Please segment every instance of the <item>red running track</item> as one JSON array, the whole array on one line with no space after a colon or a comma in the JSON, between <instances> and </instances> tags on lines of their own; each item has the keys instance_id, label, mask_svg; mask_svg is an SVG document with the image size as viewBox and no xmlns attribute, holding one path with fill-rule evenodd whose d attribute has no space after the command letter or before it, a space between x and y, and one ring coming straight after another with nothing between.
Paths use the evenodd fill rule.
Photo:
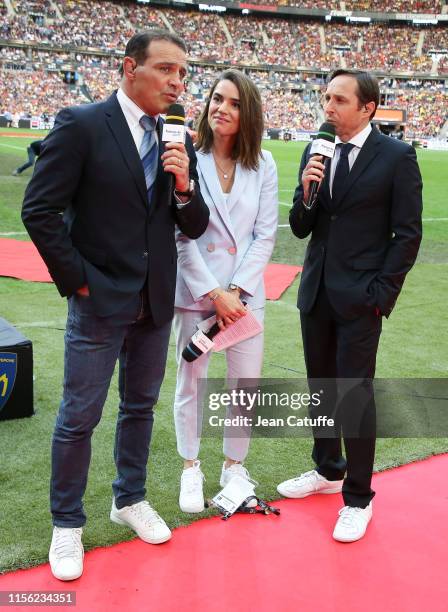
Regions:
<instances>
[{"instance_id":1,"label":"red running track","mask_svg":"<svg viewBox=\"0 0 448 612\"><path fill-rule=\"evenodd\" d=\"M0 590L76 590L78 612L128 611L175 612L195 612L203 609L218 612L271 612L277 610L284 612L446 612L448 608L447 543L448 492L447 488L448 454L377 474L373 477L377 495L374 501L374 515L364 539L352 544L335 543L331 535L341 501L340 495L313 496L302 500L285 500L277 504L281 509L281 517L269 516L236 515L226 522L217 517L196 522L188 527L175 529L171 542L157 546L148 545L137 539L105 549L97 549L86 554L84 576L71 583L62 583L52 577L48 565L0 576ZM56 608L38 607L48 611Z\"/></svg>"}]
</instances>

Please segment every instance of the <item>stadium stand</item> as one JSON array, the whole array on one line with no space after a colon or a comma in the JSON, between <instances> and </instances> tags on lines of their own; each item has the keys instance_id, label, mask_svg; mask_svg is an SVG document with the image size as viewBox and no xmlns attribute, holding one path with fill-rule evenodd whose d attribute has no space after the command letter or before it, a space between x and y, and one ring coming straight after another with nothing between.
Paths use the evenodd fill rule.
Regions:
<instances>
[{"instance_id":1,"label":"stadium stand","mask_svg":"<svg viewBox=\"0 0 448 612\"><path fill-rule=\"evenodd\" d=\"M267 128L309 131L315 129L323 117L319 102L326 73L338 67L357 67L376 71L381 78L384 106L404 109L407 113L406 138L429 138L437 135L447 121L448 43L448 28L441 23L386 20L367 23L348 23L342 19L325 19L307 14L301 17L274 16L270 13L208 12L193 10L191 4L187 9L148 6L122 0L0 0L0 96L2 109L13 114L13 125L22 117L54 115L61 106L102 99L117 87L119 80L117 69L126 40L137 30L150 27L168 28L180 33L187 41L191 63L188 88L183 99L191 121L196 118L203 104L203 93L225 65L236 65L249 72L261 90L265 107ZM432 14L448 13L446 2L428 0L333 1L328 0L292 2L268 0L253 1L249 4L282 9L296 5L302 8L391 12L401 11Z\"/></svg>"}]
</instances>

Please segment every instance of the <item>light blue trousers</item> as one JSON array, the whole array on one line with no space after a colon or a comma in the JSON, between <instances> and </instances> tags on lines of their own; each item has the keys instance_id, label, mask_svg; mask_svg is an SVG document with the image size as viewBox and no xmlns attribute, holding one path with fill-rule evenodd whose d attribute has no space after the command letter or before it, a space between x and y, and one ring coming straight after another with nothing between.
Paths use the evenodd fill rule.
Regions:
<instances>
[{"instance_id":1,"label":"light blue trousers","mask_svg":"<svg viewBox=\"0 0 448 612\"><path fill-rule=\"evenodd\" d=\"M211 352L206 353L190 363L182 358L182 351L189 342L192 336L197 330L197 324L203 320L213 315L215 311L192 311L176 307L173 325L176 336L176 353L178 365L176 390L174 405L174 417L178 452L184 460L194 460L199 456L200 441L202 429L202 415L198 400L197 379L206 379ZM262 372L264 333L255 336L226 349L227 373L227 379L231 386L234 379L258 379ZM225 435L223 443L224 455L236 461L243 461L247 455L250 441L250 437L246 435L235 437L229 437ZM259 322L263 323L264 315L264 308L252 311Z\"/></svg>"}]
</instances>

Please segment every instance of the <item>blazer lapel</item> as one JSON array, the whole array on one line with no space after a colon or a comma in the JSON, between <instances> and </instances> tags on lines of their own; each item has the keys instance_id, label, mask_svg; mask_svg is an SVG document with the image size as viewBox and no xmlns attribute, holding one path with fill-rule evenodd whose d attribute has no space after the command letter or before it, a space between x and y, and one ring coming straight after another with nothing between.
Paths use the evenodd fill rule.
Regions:
<instances>
[{"instance_id":1,"label":"blazer lapel","mask_svg":"<svg viewBox=\"0 0 448 612\"><path fill-rule=\"evenodd\" d=\"M341 203L343 204L345 195L351 190L353 185L359 177L367 168L374 159L379 153L379 147L380 139L374 127L371 132L361 149L349 174L338 202L332 203L336 207Z\"/></svg>"},{"instance_id":2,"label":"blazer lapel","mask_svg":"<svg viewBox=\"0 0 448 612\"><path fill-rule=\"evenodd\" d=\"M230 200L230 195L227 204L223 196L212 153L207 153L197 152L197 161L202 180L219 215L230 234L234 237L234 232L229 213L228 204ZM238 175L236 173L235 177L234 186L238 179Z\"/></svg>"},{"instance_id":3,"label":"blazer lapel","mask_svg":"<svg viewBox=\"0 0 448 612\"><path fill-rule=\"evenodd\" d=\"M248 180L250 175L250 171L246 170L241 167L240 163L236 163L235 176L233 186L228 198L227 204L227 208L229 215L238 200L242 197L247 187Z\"/></svg>"},{"instance_id":4,"label":"blazer lapel","mask_svg":"<svg viewBox=\"0 0 448 612\"><path fill-rule=\"evenodd\" d=\"M135 181L143 202L145 206L148 206L146 185L142 163L134 141L123 113L114 93L105 103L106 120L127 165Z\"/></svg>"}]
</instances>

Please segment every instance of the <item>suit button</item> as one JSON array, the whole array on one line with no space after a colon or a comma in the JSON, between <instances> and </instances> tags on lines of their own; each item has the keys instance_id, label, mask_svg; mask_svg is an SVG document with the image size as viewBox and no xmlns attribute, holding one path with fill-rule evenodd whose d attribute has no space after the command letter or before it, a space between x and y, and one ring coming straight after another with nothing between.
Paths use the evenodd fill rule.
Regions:
<instances>
[{"instance_id":1,"label":"suit button","mask_svg":"<svg viewBox=\"0 0 448 612\"><path fill-rule=\"evenodd\" d=\"M334 214L330 216L330 219L333 221L337 219L338 217L339 216Z\"/></svg>"},{"instance_id":2,"label":"suit button","mask_svg":"<svg viewBox=\"0 0 448 612\"><path fill-rule=\"evenodd\" d=\"M148 251L144 251L142 255L143 258L147 258L149 254Z\"/></svg>"},{"instance_id":3,"label":"suit button","mask_svg":"<svg viewBox=\"0 0 448 612\"><path fill-rule=\"evenodd\" d=\"M228 253L232 255L235 255L236 251L236 248L235 247L232 247L228 248Z\"/></svg>"},{"instance_id":4,"label":"suit button","mask_svg":"<svg viewBox=\"0 0 448 612\"><path fill-rule=\"evenodd\" d=\"M209 243L207 246L207 251L210 252L214 252L215 248L215 244L213 243Z\"/></svg>"}]
</instances>

